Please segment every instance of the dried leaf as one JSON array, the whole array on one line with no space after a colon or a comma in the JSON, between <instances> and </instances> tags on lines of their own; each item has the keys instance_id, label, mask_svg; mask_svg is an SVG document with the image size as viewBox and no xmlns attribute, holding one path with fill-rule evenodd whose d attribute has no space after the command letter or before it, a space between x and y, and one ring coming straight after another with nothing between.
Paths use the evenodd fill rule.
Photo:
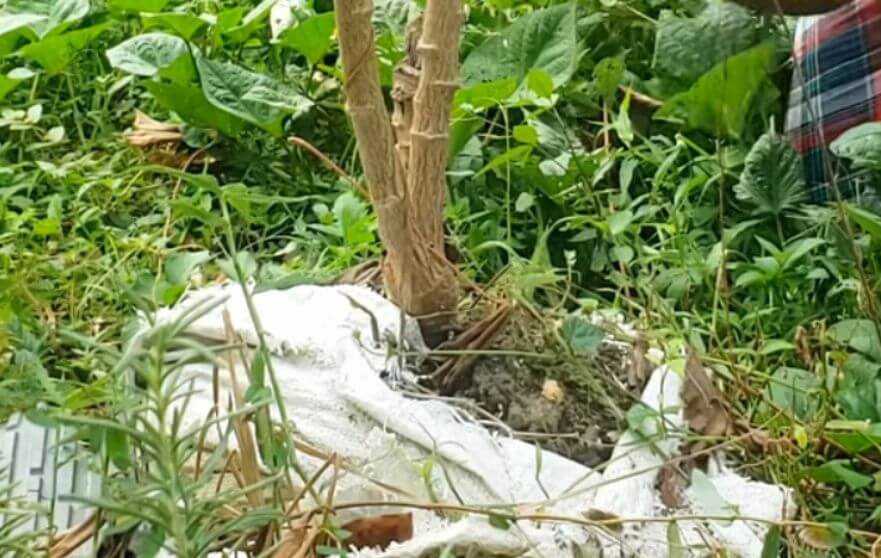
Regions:
<instances>
[{"instance_id":1,"label":"dried leaf","mask_svg":"<svg viewBox=\"0 0 881 558\"><path fill-rule=\"evenodd\" d=\"M630 366L627 373L627 383L632 387L642 387L647 379L652 368L651 364L646 357L649 347L648 342L640 336L634 344L631 356Z\"/></svg>"},{"instance_id":2,"label":"dried leaf","mask_svg":"<svg viewBox=\"0 0 881 558\"><path fill-rule=\"evenodd\" d=\"M670 464L665 464L658 472L656 484L661 500L666 507L672 509L677 509L682 508L685 502L684 497L685 491L687 484L686 478L676 470L676 467Z\"/></svg>"},{"instance_id":3,"label":"dried leaf","mask_svg":"<svg viewBox=\"0 0 881 558\"><path fill-rule=\"evenodd\" d=\"M796 330L795 335L796 355L809 367L813 365L814 359L813 352L811 348L811 336L803 327L799 326Z\"/></svg>"},{"instance_id":4,"label":"dried leaf","mask_svg":"<svg viewBox=\"0 0 881 558\"><path fill-rule=\"evenodd\" d=\"M356 548L377 547L384 549L394 542L405 542L413 537L413 521L411 512L406 514L393 514L355 520L344 525L342 529L350 533L350 537L346 539L345 544Z\"/></svg>"},{"instance_id":5,"label":"dried leaf","mask_svg":"<svg viewBox=\"0 0 881 558\"><path fill-rule=\"evenodd\" d=\"M155 120L140 111L136 111L135 119L133 129L125 134L126 140L131 146L143 148L160 145L165 146L171 144L175 145L180 143L183 137L180 128L175 125L163 123Z\"/></svg>"},{"instance_id":6,"label":"dried leaf","mask_svg":"<svg viewBox=\"0 0 881 558\"><path fill-rule=\"evenodd\" d=\"M681 390L684 414L692 431L706 436L717 437L723 437L733 431L733 424L728 407L721 394L707 374L700 360L693 352L689 352L686 364L686 378Z\"/></svg>"}]
</instances>

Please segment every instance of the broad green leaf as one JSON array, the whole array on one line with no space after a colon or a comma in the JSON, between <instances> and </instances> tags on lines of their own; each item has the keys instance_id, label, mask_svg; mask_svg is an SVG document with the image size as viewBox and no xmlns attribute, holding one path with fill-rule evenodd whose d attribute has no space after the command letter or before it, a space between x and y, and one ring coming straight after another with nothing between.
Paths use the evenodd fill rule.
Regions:
<instances>
[{"instance_id":1,"label":"broad green leaf","mask_svg":"<svg viewBox=\"0 0 881 558\"><path fill-rule=\"evenodd\" d=\"M163 74L169 76L173 81L184 84L190 81L193 76L193 71L185 41L179 37L163 33L154 32L138 35L127 40L108 50L106 54L111 66L116 69L132 74L145 77L154 77L164 70ZM177 61L186 56L185 64L176 65Z\"/></svg>"},{"instance_id":2,"label":"broad green leaf","mask_svg":"<svg viewBox=\"0 0 881 558\"><path fill-rule=\"evenodd\" d=\"M615 235L619 234L625 231L629 225L634 221L634 213L628 209L623 210L613 213L608 217L607 222L610 234Z\"/></svg>"},{"instance_id":3,"label":"broad green leaf","mask_svg":"<svg viewBox=\"0 0 881 558\"><path fill-rule=\"evenodd\" d=\"M652 62L653 69L659 74L688 86L713 67L727 58L754 45L758 37L757 19L746 9L733 2L711 0L703 11L695 17L689 18L676 16L670 11L662 11L658 20L655 41L654 58Z\"/></svg>"},{"instance_id":4,"label":"broad green leaf","mask_svg":"<svg viewBox=\"0 0 881 558\"><path fill-rule=\"evenodd\" d=\"M39 20L31 22L28 26L41 38L45 37L51 33L60 33L74 23L85 17L89 11L89 0L8 0L5 9L7 13L23 16L39 16Z\"/></svg>"},{"instance_id":5,"label":"broad green leaf","mask_svg":"<svg viewBox=\"0 0 881 558\"><path fill-rule=\"evenodd\" d=\"M857 420L853 421L827 421L825 435L849 453L856 455L876 447L881 443L881 423L873 423L869 424L864 420ZM843 423L840 427L836 423Z\"/></svg>"},{"instance_id":6,"label":"broad green leaf","mask_svg":"<svg viewBox=\"0 0 881 558\"><path fill-rule=\"evenodd\" d=\"M563 322L562 331L564 337L569 344L574 353L578 355L588 355L596 353L605 337L605 333L602 329L583 318L578 316L570 316Z\"/></svg>"},{"instance_id":7,"label":"broad green leaf","mask_svg":"<svg viewBox=\"0 0 881 558\"><path fill-rule=\"evenodd\" d=\"M578 51L578 41L576 35L576 19L574 2L533 11L516 19L512 24L471 51L462 65L461 73L464 85L468 87L483 82L512 78L523 88L530 70L540 69L550 77L554 85L558 87L568 82L574 72Z\"/></svg>"},{"instance_id":8,"label":"broad green leaf","mask_svg":"<svg viewBox=\"0 0 881 558\"><path fill-rule=\"evenodd\" d=\"M156 525L149 525L135 531L131 544L131 550L140 558L155 558L159 555L166 537L164 530L160 527Z\"/></svg>"},{"instance_id":9,"label":"broad green leaf","mask_svg":"<svg viewBox=\"0 0 881 558\"><path fill-rule=\"evenodd\" d=\"M877 363L881 364L881 343L875 323L867 319L853 319L839 322L833 325L828 332L829 337L838 342L847 345L851 348L871 358Z\"/></svg>"},{"instance_id":10,"label":"broad green leaf","mask_svg":"<svg viewBox=\"0 0 881 558\"><path fill-rule=\"evenodd\" d=\"M33 77L35 74L26 68L17 68L4 75L0 75L0 101L4 98L21 83Z\"/></svg>"},{"instance_id":11,"label":"broad green leaf","mask_svg":"<svg viewBox=\"0 0 881 558\"><path fill-rule=\"evenodd\" d=\"M350 191L341 195L336 199L332 211L342 234L342 238L346 245L353 246L372 242L375 238L371 231L372 223L369 217L369 213L367 203Z\"/></svg>"},{"instance_id":12,"label":"broad green leaf","mask_svg":"<svg viewBox=\"0 0 881 558\"><path fill-rule=\"evenodd\" d=\"M216 107L207 100L201 89L195 86L182 85L153 81L148 81L144 85L161 107L175 113L186 122L197 127L215 129L227 136L233 137L240 133L246 124L243 120Z\"/></svg>"},{"instance_id":13,"label":"broad green leaf","mask_svg":"<svg viewBox=\"0 0 881 558\"><path fill-rule=\"evenodd\" d=\"M656 118L683 122L686 126L721 136L739 138L746 122L749 111L763 87L772 87L767 80L775 59L775 46L770 43L763 43L726 59L701 76L691 88L667 101L656 114Z\"/></svg>"},{"instance_id":14,"label":"broad green leaf","mask_svg":"<svg viewBox=\"0 0 881 558\"><path fill-rule=\"evenodd\" d=\"M242 251L236 253L233 260L221 260L217 262L219 268L229 277L243 283L255 275L258 269L258 264L253 254L248 251Z\"/></svg>"},{"instance_id":15,"label":"broad green leaf","mask_svg":"<svg viewBox=\"0 0 881 558\"><path fill-rule=\"evenodd\" d=\"M207 99L215 106L240 118L255 124L275 135L281 135L281 122L284 116L290 114L297 116L309 109L312 103L286 86L264 75L252 72L234 64L213 61L199 56L197 63L203 90Z\"/></svg>"},{"instance_id":16,"label":"broad green leaf","mask_svg":"<svg viewBox=\"0 0 881 558\"><path fill-rule=\"evenodd\" d=\"M608 102L612 100L616 94L618 87L624 75L625 67L624 61L621 58L613 57L601 60L593 69L593 74L597 90L600 96Z\"/></svg>"},{"instance_id":17,"label":"broad green leaf","mask_svg":"<svg viewBox=\"0 0 881 558\"><path fill-rule=\"evenodd\" d=\"M514 139L521 143L532 145L537 145L538 141L538 134L534 127L527 125L519 125L514 127L512 134Z\"/></svg>"},{"instance_id":18,"label":"broad green leaf","mask_svg":"<svg viewBox=\"0 0 881 558\"><path fill-rule=\"evenodd\" d=\"M476 178L490 171L512 162L520 160L530 154L533 148L531 145L521 145L519 146L513 147L497 156L475 174Z\"/></svg>"},{"instance_id":19,"label":"broad green leaf","mask_svg":"<svg viewBox=\"0 0 881 558\"><path fill-rule=\"evenodd\" d=\"M245 14L240 23L234 27L222 30L224 44L236 44L245 42L253 35L260 30L264 28L264 23L277 0L262 0L258 5Z\"/></svg>"},{"instance_id":20,"label":"broad green leaf","mask_svg":"<svg viewBox=\"0 0 881 558\"><path fill-rule=\"evenodd\" d=\"M508 99L516 92L517 87L517 83L513 78L509 78L485 83L479 83L469 87L459 89L454 96L453 107L460 108L483 109L498 106Z\"/></svg>"},{"instance_id":21,"label":"broad green leaf","mask_svg":"<svg viewBox=\"0 0 881 558\"><path fill-rule=\"evenodd\" d=\"M780 554L781 544L782 539L780 527L777 525L772 525L768 530L763 543L761 558L778 558Z\"/></svg>"},{"instance_id":22,"label":"broad green leaf","mask_svg":"<svg viewBox=\"0 0 881 558\"><path fill-rule=\"evenodd\" d=\"M812 478L819 481L829 483L844 483L851 489L856 490L867 487L873 483L872 477L854 471L849 465L847 461L841 460L830 461L812 469L810 474Z\"/></svg>"},{"instance_id":23,"label":"broad green leaf","mask_svg":"<svg viewBox=\"0 0 881 558\"><path fill-rule=\"evenodd\" d=\"M881 122L868 122L849 129L830 144L830 149L836 156L850 160L858 167L881 168Z\"/></svg>"},{"instance_id":24,"label":"broad green leaf","mask_svg":"<svg viewBox=\"0 0 881 558\"><path fill-rule=\"evenodd\" d=\"M552 79L545 70L538 68L531 68L527 75L527 85L530 91L543 98L551 98L554 91L554 83Z\"/></svg>"},{"instance_id":25,"label":"broad green leaf","mask_svg":"<svg viewBox=\"0 0 881 558\"><path fill-rule=\"evenodd\" d=\"M820 400L818 391L821 387L821 380L808 371L800 369L783 367L775 371L768 385L768 399L776 406L789 411L799 418L805 420L812 420L819 408Z\"/></svg>"},{"instance_id":26,"label":"broad green leaf","mask_svg":"<svg viewBox=\"0 0 881 558\"><path fill-rule=\"evenodd\" d=\"M176 252L170 255L166 260L164 264L164 271L166 278L171 285L182 285L186 284L192 271L200 265L210 260L210 254L206 251L201 251L197 252Z\"/></svg>"},{"instance_id":27,"label":"broad green leaf","mask_svg":"<svg viewBox=\"0 0 881 558\"><path fill-rule=\"evenodd\" d=\"M21 35L25 35L32 39L38 38L36 33L32 28L46 21L46 17L38 14L16 14L0 13L0 43L0 55L5 55L14 50L17 42Z\"/></svg>"},{"instance_id":28,"label":"broad green leaf","mask_svg":"<svg viewBox=\"0 0 881 558\"><path fill-rule=\"evenodd\" d=\"M846 204L845 209L848 217L867 233L871 236L873 243L881 243L881 216L850 204Z\"/></svg>"},{"instance_id":29,"label":"broad green leaf","mask_svg":"<svg viewBox=\"0 0 881 558\"><path fill-rule=\"evenodd\" d=\"M526 192L522 192L518 197L515 204L515 210L522 213L528 211L534 205L535 201L534 196Z\"/></svg>"},{"instance_id":30,"label":"broad green leaf","mask_svg":"<svg viewBox=\"0 0 881 558\"><path fill-rule=\"evenodd\" d=\"M140 15L145 30L157 28L163 28L186 40L190 40L203 30L208 25L207 21L199 17L182 13L152 13Z\"/></svg>"},{"instance_id":31,"label":"broad green leaf","mask_svg":"<svg viewBox=\"0 0 881 558\"><path fill-rule=\"evenodd\" d=\"M135 12L133 13L144 12L151 13L160 12L169 4L170 0L109 0L108 6L111 11L122 12Z\"/></svg>"},{"instance_id":32,"label":"broad green leaf","mask_svg":"<svg viewBox=\"0 0 881 558\"><path fill-rule=\"evenodd\" d=\"M868 359L860 354L851 354L843 365L843 378L835 393L835 398L845 417L850 420L857 420L876 422L881 421L881 378L881 365Z\"/></svg>"},{"instance_id":33,"label":"broad green leaf","mask_svg":"<svg viewBox=\"0 0 881 558\"><path fill-rule=\"evenodd\" d=\"M745 160L739 183L734 188L737 198L748 203L759 214L779 215L787 210L798 206L805 199L806 191L801 158L786 137L769 131L761 136L751 148Z\"/></svg>"},{"instance_id":34,"label":"broad green leaf","mask_svg":"<svg viewBox=\"0 0 881 558\"><path fill-rule=\"evenodd\" d=\"M105 23L57 35L52 35L24 47L19 51L22 56L37 63L44 68L49 75L56 74L68 66L75 56L108 29L110 23Z\"/></svg>"},{"instance_id":35,"label":"broad green leaf","mask_svg":"<svg viewBox=\"0 0 881 558\"><path fill-rule=\"evenodd\" d=\"M284 46L292 48L303 54L312 65L321 61L330 48L335 27L334 13L324 13L310 17L296 26L287 30L281 35L279 42Z\"/></svg>"},{"instance_id":36,"label":"broad green leaf","mask_svg":"<svg viewBox=\"0 0 881 558\"><path fill-rule=\"evenodd\" d=\"M111 461L115 466L122 470L126 470L131 464L131 451L128 434L121 430L106 428L105 435L104 446Z\"/></svg>"}]
</instances>

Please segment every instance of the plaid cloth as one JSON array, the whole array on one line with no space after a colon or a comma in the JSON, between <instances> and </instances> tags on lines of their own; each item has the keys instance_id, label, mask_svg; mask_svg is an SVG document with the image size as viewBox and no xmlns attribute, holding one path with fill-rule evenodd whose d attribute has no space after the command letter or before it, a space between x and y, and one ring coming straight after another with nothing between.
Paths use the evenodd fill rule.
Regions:
<instances>
[{"instance_id":1,"label":"plaid cloth","mask_svg":"<svg viewBox=\"0 0 881 558\"><path fill-rule=\"evenodd\" d=\"M794 68L785 128L795 148L802 155L809 201L819 203L835 199L832 183L833 176L842 196L853 196L858 181L843 170L842 165L828 151L828 145L849 128L870 121L881 120L881 0L855 0L838 9L823 15L798 19L793 55Z\"/></svg>"}]
</instances>

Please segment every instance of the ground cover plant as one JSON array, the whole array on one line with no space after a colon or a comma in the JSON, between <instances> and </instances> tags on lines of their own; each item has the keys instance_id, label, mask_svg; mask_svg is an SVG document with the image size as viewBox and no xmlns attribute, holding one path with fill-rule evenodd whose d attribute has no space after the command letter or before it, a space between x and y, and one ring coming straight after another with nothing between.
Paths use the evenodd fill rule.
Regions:
<instances>
[{"instance_id":1,"label":"ground cover plant","mask_svg":"<svg viewBox=\"0 0 881 558\"><path fill-rule=\"evenodd\" d=\"M806 205L799 161L780 129L788 84L791 22L714 0L575 0L571 1L467 0L462 6L459 51L443 69L458 65L457 89L448 100L448 142L430 176L434 186L446 184L446 205L433 204L424 259L438 284L462 286L444 299L443 310L458 301L458 325L441 331L446 340L472 325L500 330L478 350L438 350L436 368L451 378L432 389L473 397L521 431L538 419L513 404L552 377L594 410L565 409L549 432L577 429L587 442L550 441L549 448L602 468L606 432L618 432L639 417L634 400L644 376L623 391L608 383L608 359L598 352L602 332L586 318L593 310L616 310L639 328L633 347L661 347L681 374L688 374L687 347L712 371L731 428L707 434L705 443L726 448L747 475L794 487L801 524L777 526L766 540L766 556L876 555L881 524L881 375L881 219L872 187L855 199L822 206ZM296 474L295 430L267 422L277 389L261 361L248 367L256 387L220 427L240 441L248 439L242 416L259 424L251 453L240 458L250 488L206 497L207 478L182 474L179 466L198 452L199 432L182 432L167 411L178 389L164 359L169 352L220 350L178 344L179 323L149 330L150 348L130 350L136 314L174 305L187 290L226 279L269 289L375 273L389 236L360 147L370 135L346 109L346 85L352 82L332 1L316 0L274 11L274 0L0 0L0 420L20 411L45 424L63 423L77 427L83 447L99 456L109 483L99 508L112 521L102 535L106 555L154 556L163 545L188 558L235 545L268 556L283 542L284 478ZM425 5L415 0L376 0L372 18L379 90L392 108L398 67L413 54L408 38ZM881 126L869 124L850 131L832 146L836 156L871 185L881 167ZM345 534L328 514L316 552L343 554ZM19 556L32 542L0 526L0 555ZM0 514L28 509L8 497L0 474ZM476 293L485 289L507 304L497 310ZM408 307L407 289L392 283L391 296ZM530 364L509 378L513 352ZM243 499L252 503L242 515L228 516L229 507ZM264 479L255 474L256 451L271 470ZM287 12L292 24L281 31L274 17ZM437 310L411 300L414 314ZM276 506L252 499L272 493ZM220 450L204 460L223 460Z\"/></svg>"}]
</instances>

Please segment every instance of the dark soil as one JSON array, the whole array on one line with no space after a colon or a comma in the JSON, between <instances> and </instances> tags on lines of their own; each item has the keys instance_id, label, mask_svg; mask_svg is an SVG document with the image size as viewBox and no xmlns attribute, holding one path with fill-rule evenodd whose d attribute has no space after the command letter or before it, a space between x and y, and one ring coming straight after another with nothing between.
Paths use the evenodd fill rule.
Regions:
<instances>
[{"instance_id":1,"label":"dark soil","mask_svg":"<svg viewBox=\"0 0 881 558\"><path fill-rule=\"evenodd\" d=\"M624 427L626 411L638 397L645 381L646 371L634 380L632 361L634 356L629 346L618 343L605 343L596 355L579 357L571 354L548 330L555 325L519 313L494 343L494 350L524 351L555 356L551 359L504 355L480 358L473 366L467 386L457 392L456 396L470 399L508 425L517 436L589 466L595 466L607 460L614 444Z\"/></svg>"}]
</instances>

